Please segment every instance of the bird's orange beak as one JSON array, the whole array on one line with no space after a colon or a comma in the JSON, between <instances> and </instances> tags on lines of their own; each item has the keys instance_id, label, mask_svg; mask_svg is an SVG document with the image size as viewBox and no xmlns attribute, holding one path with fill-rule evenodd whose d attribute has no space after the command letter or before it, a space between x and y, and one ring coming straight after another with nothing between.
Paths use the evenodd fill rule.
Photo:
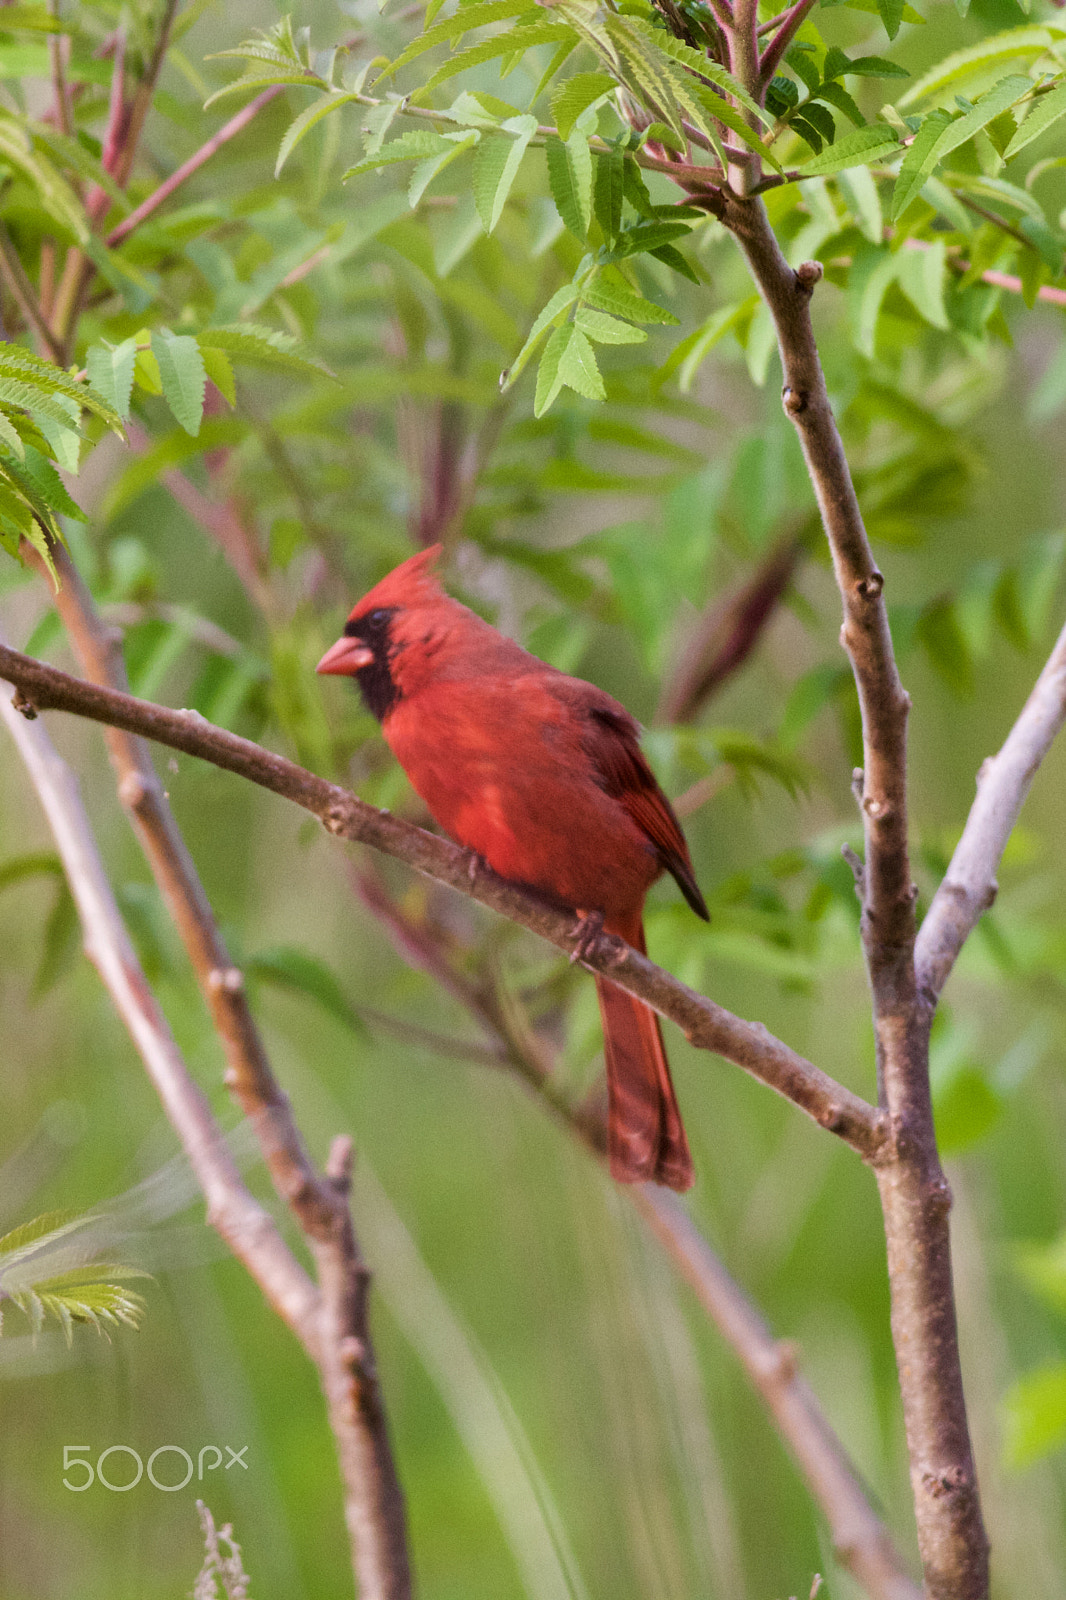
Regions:
<instances>
[{"instance_id":1,"label":"bird's orange beak","mask_svg":"<svg viewBox=\"0 0 1066 1600\"><path fill-rule=\"evenodd\" d=\"M317 665L316 672L323 675L353 675L372 664L375 654L363 641L345 636L340 638L325 654Z\"/></svg>"}]
</instances>

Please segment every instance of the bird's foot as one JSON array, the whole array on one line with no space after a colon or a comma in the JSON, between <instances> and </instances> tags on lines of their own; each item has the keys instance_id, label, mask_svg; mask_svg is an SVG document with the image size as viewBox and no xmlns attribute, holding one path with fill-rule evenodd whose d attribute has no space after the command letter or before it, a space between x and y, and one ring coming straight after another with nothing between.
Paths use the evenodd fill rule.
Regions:
<instances>
[{"instance_id":1,"label":"bird's foot","mask_svg":"<svg viewBox=\"0 0 1066 1600\"><path fill-rule=\"evenodd\" d=\"M478 852L471 850L467 852L469 857L467 869L468 882L473 886L482 872L488 869L488 863Z\"/></svg>"},{"instance_id":2,"label":"bird's foot","mask_svg":"<svg viewBox=\"0 0 1066 1600\"><path fill-rule=\"evenodd\" d=\"M570 955L570 962L586 961L594 951L603 934L604 918L601 912L594 911L580 914L572 934L577 942Z\"/></svg>"}]
</instances>

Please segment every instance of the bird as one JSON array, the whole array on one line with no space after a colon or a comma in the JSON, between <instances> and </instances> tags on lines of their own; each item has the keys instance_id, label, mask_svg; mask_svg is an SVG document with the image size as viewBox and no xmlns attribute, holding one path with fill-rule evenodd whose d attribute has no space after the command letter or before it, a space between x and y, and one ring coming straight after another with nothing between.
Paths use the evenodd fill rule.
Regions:
<instances>
[{"instance_id":1,"label":"bird","mask_svg":"<svg viewBox=\"0 0 1066 1600\"><path fill-rule=\"evenodd\" d=\"M664 870L672 874L693 912L710 920L678 819L639 747L639 725L621 703L599 688L542 662L444 591L434 572L443 550L439 543L412 556L386 575L352 609L341 637L318 662L317 673L352 677L412 786L444 832L501 876L576 912L585 927L599 927L646 954L642 912L648 890ZM622 1184L651 1181L682 1191L694 1182L693 1166L656 1013L601 974L596 974L608 1087L607 1151L611 1176Z\"/></svg>"}]
</instances>

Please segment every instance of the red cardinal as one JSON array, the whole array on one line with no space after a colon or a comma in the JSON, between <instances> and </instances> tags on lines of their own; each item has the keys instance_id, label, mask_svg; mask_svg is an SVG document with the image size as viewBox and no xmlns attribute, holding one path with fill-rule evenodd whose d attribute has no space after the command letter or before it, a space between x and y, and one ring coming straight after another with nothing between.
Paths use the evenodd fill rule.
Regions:
<instances>
[{"instance_id":1,"label":"red cardinal","mask_svg":"<svg viewBox=\"0 0 1066 1600\"><path fill-rule=\"evenodd\" d=\"M435 819L454 840L480 855L501 877L530 886L583 914L601 913L605 929L645 952L642 914L646 893L665 868L674 876L691 908L708 918L679 822L638 747L638 723L604 691L542 663L443 592L430 570L440 552L440 545L414 556L392 571L353 608L341 639L321 658L318 673L353 676L393 752ZM596 982L604 1029L609 1102L608 1141L611 1173L620 1182L653 1180L683 1191L694 1181L692 1164L656 1016L647 1006L597 974Z\"/></svg>"}]
</instances>

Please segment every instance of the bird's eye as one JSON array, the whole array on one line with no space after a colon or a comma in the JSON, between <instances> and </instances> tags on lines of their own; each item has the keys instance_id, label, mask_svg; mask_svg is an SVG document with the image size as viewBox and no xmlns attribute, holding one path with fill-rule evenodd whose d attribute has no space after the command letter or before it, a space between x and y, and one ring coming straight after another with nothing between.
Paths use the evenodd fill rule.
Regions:
<instances>
[{"instance_id":1,"label":"bird's eye","mask_svg":"<svg viewBox=\"0 0 1066 1600\"><path fill-rule=\"evenodd\" d=\"M388 610L384 609L376 609L369 614L365 620L371 627L380 627L386 623L390 614Z\"/></svg>"}]
</instances>

